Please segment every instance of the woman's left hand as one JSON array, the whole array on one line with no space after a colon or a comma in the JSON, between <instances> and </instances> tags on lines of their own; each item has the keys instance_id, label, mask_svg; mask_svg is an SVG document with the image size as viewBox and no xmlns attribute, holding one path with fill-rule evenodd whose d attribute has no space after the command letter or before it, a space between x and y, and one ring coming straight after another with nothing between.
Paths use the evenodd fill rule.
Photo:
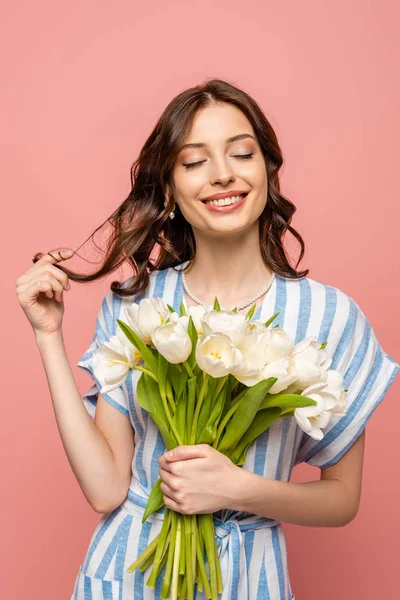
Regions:
<instances>
[{"instance_id":1,"label":"woman's left hand","mask_svg":"<svg viewBox=\"0 0 400 600\"><path fill-rule=\"evenodd\" d=\"M228 508L236 510L239 499L238 494L240 487L242 469L234 464L228 457L207 444L198 444L194 445L182 445L174 448L172 458L167 452L159 458L158 462L161 467L159 473L162 480L160 488L163 493L166 507L184 514L205 514Z\"/></svg>"}]
</instances>

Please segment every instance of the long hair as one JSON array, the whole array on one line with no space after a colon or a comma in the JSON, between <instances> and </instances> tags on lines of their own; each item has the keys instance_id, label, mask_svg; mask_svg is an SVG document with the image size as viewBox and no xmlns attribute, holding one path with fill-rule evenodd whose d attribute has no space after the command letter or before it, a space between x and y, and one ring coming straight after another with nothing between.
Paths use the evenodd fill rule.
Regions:
<instances>
[{"instance_id":1,"label":"long hair","mask_svg":"<svg viewBox=\"0 0 400 600\"><path fill-rule=\"evenodd\" d=\"M187 89L175 97L167 106L131 168L131 191L122 204L88 237L92 238L107 222L112 230L107 239L103 262L99 269L88 275L75 273L60 264L56 264L72 281L87 282L102 278L117 269L126 261L131 265L134 274L125 285L117 281L111 282L110 289L120 296L139 294L147 288L149 283L149 272L172 267L193 259L196 251L194 234L191 225L183 216L171 193L171 180L173 167L182 145L198 111L209 104L218 103L230 103L241 110L253 126L265 160L268 183L267 203L259 219L260 249L263 260L270 270L285 277L296 279L307 275L310 270L298 271L290 265L281 239L287 230L300 242L301 251L296 268L304 254L304 243L302 237L290 224L297 207L280 193L279 171L283 163L282 153L274 130L255 100L246 93L226 81L219 79L211 79L203 84ZM149 259L156 243L161 248L154 264ZM168 213L174 208L176 217L171 221ZM38 261L39 252L32 261Z\"/></svg>"}]
</instances>

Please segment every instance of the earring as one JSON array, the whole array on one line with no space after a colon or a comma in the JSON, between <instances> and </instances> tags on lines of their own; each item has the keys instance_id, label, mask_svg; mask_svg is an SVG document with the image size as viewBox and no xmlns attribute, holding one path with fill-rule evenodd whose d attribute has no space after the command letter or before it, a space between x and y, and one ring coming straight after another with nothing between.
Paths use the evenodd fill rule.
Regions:
<instances>
[{"instance_id":1,"label":"earring","mask_svg":"<svg viewBox=\"0 0 400 600\"><path fill-rule=\"evenodd\" d=\"M169 214L169 218L172 220L175 216L174 210L175 208L175 202L174 205L173 209ZM165 208L168 204L168 201L167 200L164 203Z\"/></svg>"}]
</instances>

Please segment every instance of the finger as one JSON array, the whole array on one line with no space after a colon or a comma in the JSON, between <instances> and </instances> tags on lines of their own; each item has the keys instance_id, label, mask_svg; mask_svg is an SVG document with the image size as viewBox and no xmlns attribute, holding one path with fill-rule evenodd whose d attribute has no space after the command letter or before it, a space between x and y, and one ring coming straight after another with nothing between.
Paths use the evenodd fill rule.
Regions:
<instances>
[{"instance_id":1,"label":"finger","mask_svg":"<svg viewBox=\"0 0 400 600\"><path fill-rule=\"evenodd\" d=\"M174 492L169 486L169 485L164 482L161 482L160 487L160 489L164 495L168 496L170 499L174 500Z\"/></svg>"},{"instance_id":2,"label":"finger","mask_svg":"<svg viewBox=\"0 0 400 600\"><path fill-rule=\"evenodd\" d=\"M166 495L164 495L163 498L165 506L175 512L179 512L180 514L181 510L180 507L177 502L176 503L173 499Z\"/></svg>"},{"instance_id":3,"label":"finger","mask_svg":"<svg viewBox=\"0 0 400 600\"><path fill-rule=\"evenodd\" d=\"M175 448L171 451L167 452L163 455L166 461L171 462L190 459L195 458L199 458L206 457L208 450L205 444L198 444L194 445L182 445Z\"/></svg>"},{"instance_id":4,"label":"finger","mask_svg":"<svg viewBox=\"0 0 400 600\"><path fill-rule=\"evenodd\" d=\"M164 462L159 466L161 467L160 471L163 470L167 471L171 473L171 464L166 461L162 461Z\"/></svg>"},{"instance_id":5,"label":"finger","mask_svg":"<svg viewBox=\"0 0 400 600\"><path fill-rule=\"evenodd\" d=\"M174 487L174 483L173 482L176 476L176 475L171 474L173 473L167 469L161 469L160 468L159 473L160 478L172 488Z\"/></svg>"},{"instance_id":6,"label":"finger","mask_svg":"<svg viewBox=\"0 0 400 600\"><path fill-rule=\"evenodd\" d=\"M34 280L41 279L45 279L51 276L58 280L61 284L64 290L69 291L71 287L67 274L65 273L55 266L49 263L41 264L34 270L31 270L26 273L24 277L19 278L16 283L17 290L22 293Z\"/></svg>"},{"instance_id":7,"label":"finger","mask_svg":"<svg viewBox=\"0 0 400 600\"><path fill-rule=\"evenodd\" d=\"M54 294L52 284L53 283L46 279L38 279L37 281L33 281L29 287L21 294L17 297L22 303L27 305L35 303L37 297L41 292L49 298L53 298ZM57 285L59 285L57 281Z\"/></svg>"},{"instance_id":8,"label":"finger","mask_svg":"<svg viewBox=\"0 0 400 600\"><path fill-rule=\"evenodd\" d=\"M51 252L43 253L37 253L33 258L33 262L37 264L38 263L46 263L55 264L63 260L70 258L74 253L73 249L67 248L66 249L52 250Z\"/></svg>"}]
</instances>

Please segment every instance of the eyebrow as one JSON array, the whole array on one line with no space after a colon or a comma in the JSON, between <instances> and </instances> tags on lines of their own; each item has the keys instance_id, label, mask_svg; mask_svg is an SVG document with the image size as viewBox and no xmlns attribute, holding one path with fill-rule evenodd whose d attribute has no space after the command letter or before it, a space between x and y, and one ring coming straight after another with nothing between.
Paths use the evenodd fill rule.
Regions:
<instances>
[{"instance_id":1,"label":"eyebrow","mask_svg":"<svg viewBox=\"0 0 400 600\"><path fill-rule=\"evenodd\" d=\"M226 143L228 143L242 139L247 138L251 138L256 141L253 135L246 133L241 133L243 134L238 134L234 136L230 137L226 139ZM180 151L184 149L185 148L196 148L205 147L208 145L204 143L188 143L181 146Z\"/></svg>"}]
</instances>

